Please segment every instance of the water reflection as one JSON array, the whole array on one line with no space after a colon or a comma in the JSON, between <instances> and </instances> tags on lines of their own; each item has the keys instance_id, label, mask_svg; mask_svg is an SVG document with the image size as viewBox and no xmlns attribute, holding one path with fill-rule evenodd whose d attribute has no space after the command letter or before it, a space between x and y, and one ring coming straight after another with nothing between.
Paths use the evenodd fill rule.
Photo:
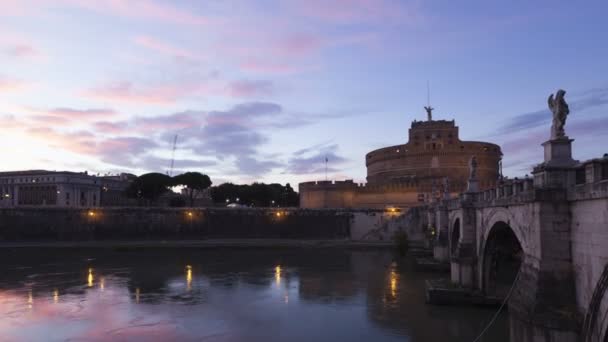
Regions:
<instances>
[{"instance_id":1,"label":"water reflection","mask_svg":"<svg viewBox=\"0 0 608 342\"><path fill-rule=\"evenodd\" d=\"M493 312L475 309L427 306L424 302L424 276L412 272L406 259L394 264L392 254L381 251L284 251L232 250L196 251L192 250L110 251L72 251L39 254L23 252L6 257L0 253L0 268L4 276L0 279L0 335L11 341L47 341L51 335L58 341L73 340L198 341L204 339L223 341L345 340L412 341L459 341L472 340ZM489 330L486 341L508 341L507 320L503 318ZM87 273L87 281L83 284L82 275Z\"/></svg>"},{"instance_id":2,"label":"water reflection","mask_svg":"<svg viewBox=\"0 0 608 342\"><path fill-rule=\"evenodd\" d=\"M275 280L277 287L279 287L281 282L281 266L279 265L278 264L275 268Z\"/></svg>"},{"instance_id":3,"label":"water reflection","mask_svg":"<svg viewBox=\"0 0 608 342\"><path fill-rule=\"evenodd\" d=\"M391 299L394 300L397 298L397 294L398 280L399 276L398 274L393 267L391 267L390 272L389 279L390 277L390 287Z\"/></svg>"},{"instance_id":4,"label":"water reflection","mask_svg":"<svg viewBox=\"0 0 608 342\"><path fill-rule=\"evenodd\" d=\"M187 290L190 291L192 287L192 267L191 265L187 265L186 268L186 278Z\"/></svg>"},{"instance_id":5,"label":"water reflection","mask_svg":"<svg viewBox=\"0 0 608 342\"><path fill-rule=\"evenodd\" d=\"M94 278L93 276L93 272L92 268L89 268L88 271L88 278L87 276L88 287L93 287Z\"/></svg>"}]
</instances>

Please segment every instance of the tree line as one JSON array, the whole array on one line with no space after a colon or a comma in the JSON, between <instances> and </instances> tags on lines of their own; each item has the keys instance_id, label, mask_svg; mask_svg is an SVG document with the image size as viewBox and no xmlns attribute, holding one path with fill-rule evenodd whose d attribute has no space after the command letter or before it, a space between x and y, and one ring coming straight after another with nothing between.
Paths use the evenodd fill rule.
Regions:
<instances>
[{"instance_id":1,"label":"tree line","mask_svg":"<svg viewBox=\"0 0 608 342\"><path fill-rule=\"evenodd\" d=\"M144 174L136 178L129 186L126 190L127 197L137 199L144 202L148 205L155 203L159 197L169 192L172 187L182 186L186 189L187 197L191 206L193 206L196 193L204 190L210 187L212 183L208 175L197 172L188 172L172 177L165 174L159 173L150 173Z\"/></svg>"},{"instance_id":2,"label":"tree line","mask_svg":"<svg viewBox=\"0 0 608 342\"><path fill-rule=\"evenodd\" d=\"M284 186L277 183L268 184L260 183L254 183L250 185L241 185L230 183L225 183L211 188L211 195L214 202L218 204L223 203L235 203L247 206L258 207L270 207L274 206L289 207L295 207L299 205L299 196L288 183Z\"/></svg>"},{"instance_id":3,"label":"tree line","mask_svg":"<svg viewBox=\"0 0 608 342\"><path fill-rule=\"evenodd\" d=\"M288 183L284 186L277 183L268 184L260 183L254 183L250 185L241 185L230 183L225 183L218 186L211 187L212 183L208 175L197 172L187 172L173 177L159 173L147 173L136 178L126 190L127 197L136 199L143 205L155 205L160 197L170 192L171 188L180 186L184 188L189 205L193 207L197 194L209 189L211 198L216 205L224 206L231 203L250 207L294 207L299 205L299 196ZM171 202L171 205L182 206L186 203Z\"/></svg>"}]
</instances>

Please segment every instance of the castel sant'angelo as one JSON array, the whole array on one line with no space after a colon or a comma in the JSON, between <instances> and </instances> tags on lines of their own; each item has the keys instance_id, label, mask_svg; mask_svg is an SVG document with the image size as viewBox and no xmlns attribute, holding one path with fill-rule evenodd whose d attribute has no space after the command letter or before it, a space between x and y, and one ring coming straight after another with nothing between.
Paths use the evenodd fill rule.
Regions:
<instances>
[{"instance_id":1,"label":"castel sant'angelo","mask_svg":"<svg viewBox=\"0 0 608 342\"><path fill-rule=\"evenodd\" d=\"M499 145L485 142L461 141L459 137L459 130L454 121L432 120L432 107L425 107L427 114L427 121L413 121L409 130L408 143L377 149L366 154L367 184L356 184L352 180L340 181L327 181L305 182L299 184L300 206L304 208L381 208L392 207L407 208L418 205L435 197L458 194L466 190L471 158L475 157L477 164L477 177L480 190L493 187L499 179L499 165L502 155Z\"/></svg>"}]
</instances>

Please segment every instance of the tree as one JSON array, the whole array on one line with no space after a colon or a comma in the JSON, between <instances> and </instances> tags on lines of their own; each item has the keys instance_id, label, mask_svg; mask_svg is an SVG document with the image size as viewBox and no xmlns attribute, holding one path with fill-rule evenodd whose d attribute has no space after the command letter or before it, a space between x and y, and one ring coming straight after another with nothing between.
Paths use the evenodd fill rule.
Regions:
<instances>
[{"instance_id":1,"label":"tree","mask_svg":"<svg viewBox=\"0 0 608 342\"><path fill-rule=\"evenodd\" d=\"M160 196L169 191L169 188L172 184L172 178L166 175L159 173L148 173L140 176L135 179L126 190L127 196L131 198L143 199L149 204L156 201Z\"/></svg>"},{"instance_id":2,"label":"tree","mask_svg":"<svg viewBox=\"0 0 608 342\"><path fill-rule=\"evenodd\" d=\"M270 184L258 183L254 183L250 185L237 185L230 183L225 183L211 188L211 195L214 202L218 203L235 202L238 197L240 203L246 205L252 205L256 207L265 207L272 206L293 207L298 206L299 200L299 196L291 187L288 182L285 186L275 183Z\"/></svg>"},{"instance_id":3,"label":"tree","mask_svg":"<svg viewBox=\"0 0 608 342\"><path fill-rule=\"evenodd\" d=\"M207 175L196 172L187 172L173 177L173 185L180 185L184 186L187 190L187 195L189 199L191 208L194 205L194 198L196 193L199 193L206 189L210 187L212 183L210 179Z\"/></svg>"}]
</instances>

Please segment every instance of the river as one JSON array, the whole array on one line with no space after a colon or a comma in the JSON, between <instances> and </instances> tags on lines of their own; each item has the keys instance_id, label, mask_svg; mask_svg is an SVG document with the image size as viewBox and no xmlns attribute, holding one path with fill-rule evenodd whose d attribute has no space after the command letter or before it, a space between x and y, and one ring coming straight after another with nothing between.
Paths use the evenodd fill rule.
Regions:
<instances>
[{"instance_id":1,"label":"river","mask_svg":"<svg viewBox=\"0 0 608 342\"><path fill-rule=\"evenodd\" d=\"M424 341L471 342L488 322L495 311L481 308L434 306L425 304L424 287L426 280L438 276L434 274L414 272L409 259L396 257L388 250L306 249L169 249L91 249L23 248L0 250L0 341L316 341ZM509 338L507 314L502 314L480 341L507 342Z\"/></svg>"}]
</instances>

